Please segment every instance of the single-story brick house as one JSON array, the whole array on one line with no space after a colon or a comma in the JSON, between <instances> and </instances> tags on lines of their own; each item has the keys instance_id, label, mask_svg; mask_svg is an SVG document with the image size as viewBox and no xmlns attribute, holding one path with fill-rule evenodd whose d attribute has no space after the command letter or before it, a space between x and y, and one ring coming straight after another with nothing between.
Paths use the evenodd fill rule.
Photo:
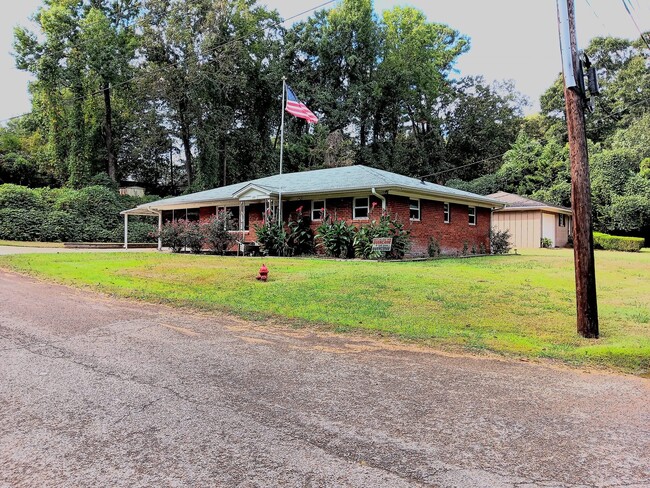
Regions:
<instances>
[{"instance_id":1,"label":"single-story brick house","mask_svg":"<svg viewBox=\"0 0 650 488\"><path fill-rule=\"evenodd\" d=\"M360 225L379 217L382 210L401 220L411 231L411 255L426 255L429 240L432 235L438 242L443 253L455 253L463 250L464 246L489 249L489 234L493 210L501 208L505 205L494 199L378 169L358 165L275 175L195 193L151 202L123 212L125 219L125 246L129 215L157 215L159 224L176 219L198 220L208 218L225 207L239 222L239 231L245 243L255 243L255 226L263 223L265 212L277 210L279 200L282 202L282 215L286 217L302 206L304 216L309 216L314 231L326 216Z\"/></svg>"},{"instance_id":2,"label":"single-story brick house","mask_svg":"<svg viewBox=\"0 0 650 488\"><path fill-rule=\"evenodd\" d=\"M562 247L566 245L572 232L572 212L570 208L552 205L514 194L500 191L487 196L503 203L504 207L493 212L493 226L497 231L509 230L511 237L511 244L517 248L537 248L542 247L542 238L550 239L551 247Z\"/></svg>"}]
</instances>

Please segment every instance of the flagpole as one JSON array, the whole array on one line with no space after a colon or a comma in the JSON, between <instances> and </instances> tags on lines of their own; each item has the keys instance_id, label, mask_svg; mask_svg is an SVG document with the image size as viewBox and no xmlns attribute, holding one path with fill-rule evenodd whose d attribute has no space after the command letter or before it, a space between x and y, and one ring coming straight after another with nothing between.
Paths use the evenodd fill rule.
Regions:
<instances>
[{"instance_id":1,"label":"flagpole","mask_svg":"<svg viewBox=\"0 0 650 488\"><path fill-rule=\"evenodd\" d=\"M283 152L284 130L284 117L285 105L286 83L286 77L283 76L282 79L283 84L282 85L282 96L281 119L281 135L280 158L280 169L279 174L282 175L283 163Z\"/></svg>"},{"instance_id":2,"label":"flagpole","mask_svg":"<svg viewBox=\"0 0 650 488\"><path fill-rule=\"evenodd\" d=\"M283 164L283 153L284 131L284 118L285 106L286 84L286 77L282 76L282 96L281 119L281 135L280 156L280 160L279 175L282 176ZM279 197L278 208L279 221L282 225L282 191L281 180L280 182Z\"/></svg>"}]
</instances>

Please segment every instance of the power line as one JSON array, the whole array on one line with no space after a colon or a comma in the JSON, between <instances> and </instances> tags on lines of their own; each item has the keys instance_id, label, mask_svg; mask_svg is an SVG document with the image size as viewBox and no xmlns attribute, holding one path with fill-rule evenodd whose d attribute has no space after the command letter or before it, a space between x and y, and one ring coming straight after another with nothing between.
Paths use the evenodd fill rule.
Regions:
<instances>
[{"instance_id":1,"label":"power line","mask_svg":"<svg viewBox=\"0 0 650 488\"><path fill-rule=\"evenodd\" d=\"M639 33L641 38L648 48L650 51L650 44L647 39L646 39L635 18L628 6L626 2L626 0L622 0L623 5Z\"/></svg>"},{"instance_id":2,"label":"power line","mask_svg":"<svg viewBox=\"0 0 650 488\"><path fill-rule=\"evenodd\" d=\"M265 27L253 31L253 33L259 33L269 29L277 28L287 22L302 16L310 12L324 7L330 4L334 3L339 0L328 0L315 6L295 14L282 20L273 23ZM225 46L244 40L252 34L248 34L229 39L218 44L210 50L204 54L213 54ZM105 90L97 90L88 94L63 100L62 104L70 103L103 94ZM109 88L113 89L117 87L123 86L135 80L142 78L144 75L135 75L135 76L114 84ZM0 124L32 114L35 111L31 111L18 115L9 117L4 119L0 119ZM178 65L182 60L181 60L158 67L155 71L161 71Z\"/></svg>"},{"instance_id":3,"label":"power line","mask_svg":"<svg viewBox=\"0 0 650 488\"><path fill-rule=\"evenodd\" d=\"M422 180L426 178L439 175L444 173L461 169L492 160L503 157L508 151L504 152L504 153L487 158L464 165L440 171L435 173L419 176L418 178Z\"/></svg>"},{"instance_id":4,"label":"power line","mask_svg":"<svg viewBox=\"0 0 650 488\"><path fill-rule=\"evenodd\" d=\"M505 156L511 149L501 154L463 165L456 167L425 175L416 177L422 180L429 177L437 176L441 174L469 167L496 159ZM598 104L605 116L616 122L621 121L615 117L621 114L633 107L642 103L648 103L649 100L641 99L620 109L620 110L613 112L609 112L599 101ZM605 117L593 121L593 123L597 124L604 121ZM626 128L621 130L625 132L630 128Z\"/></svg>"},{"instance_id":5,"label":"power line","mask_svg":"<svg viewBox=\"0 0 650 488\"><path fill-rule=\"evenodd\" d=\"M595 16L601 24L607 33L611 36L611 32L610 31L601 19L599 15L597 14L590 1L591 0L585 0L586 3L589 7Z\"/></svg>"}]
</instances>

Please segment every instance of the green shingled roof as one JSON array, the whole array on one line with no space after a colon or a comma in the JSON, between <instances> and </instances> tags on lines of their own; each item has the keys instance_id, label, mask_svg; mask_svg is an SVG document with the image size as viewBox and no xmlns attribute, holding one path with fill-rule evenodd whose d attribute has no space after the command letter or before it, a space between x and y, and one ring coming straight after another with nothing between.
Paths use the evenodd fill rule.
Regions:
<instances>
[{"instance_id":1,"label":"green shingled roof","mask_svg":"<svg viewBox=\"0 0 650 488\"><path fill-rule=\"evenodd\" d=\"M504 206L500 201L476 194L455 189L386 171L361 165L282 174L257 179L204 191L156 201L139 206L151 209L163 209L168 206L195 205L236 199L235 193L250 185L254 185L275 195L281 191L283 198L294 196L308 197L314 195L360 192L369 192L371 188L384 192L392 190L426 197L427 194L436 199L447 197L451 199L459 200L497 207Z\"/></svg>"}]
</instances>

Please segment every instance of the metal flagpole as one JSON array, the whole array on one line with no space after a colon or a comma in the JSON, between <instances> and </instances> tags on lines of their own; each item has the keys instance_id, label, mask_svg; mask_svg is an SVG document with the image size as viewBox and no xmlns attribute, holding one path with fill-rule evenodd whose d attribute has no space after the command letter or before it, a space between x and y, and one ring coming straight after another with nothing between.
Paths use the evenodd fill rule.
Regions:
<instances>
[{"instance_id":1,"label":"metal flagpole","mask_svg":"<svg viewBox=\"0 0 650 488\"><path fill-rule=\"evenodd\" d=\"M282 96L281 119L281 134L280 157L280 162L279 175L282 176L283 164L283 152L284 130L284 118L285 106L286 84L286 77L282 76ZM280 182L279 197L278 208L279 222L282 223L282 191L281 180Z\"/></svg>"}]
</instances>

